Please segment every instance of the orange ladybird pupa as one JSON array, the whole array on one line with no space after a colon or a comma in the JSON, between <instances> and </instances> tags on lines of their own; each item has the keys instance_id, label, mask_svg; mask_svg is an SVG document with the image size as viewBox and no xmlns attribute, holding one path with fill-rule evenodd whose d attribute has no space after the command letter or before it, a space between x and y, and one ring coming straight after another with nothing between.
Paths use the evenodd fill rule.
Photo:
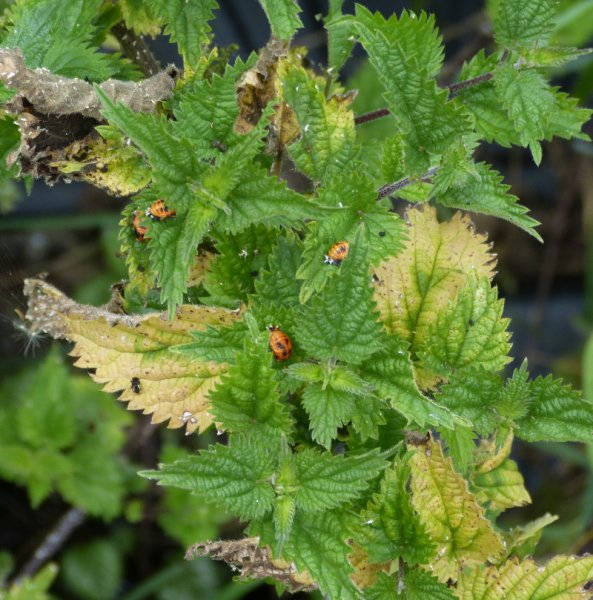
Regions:
<instances>
[{"instance_id":1,"label":"orange ladybird pupa","mask_svg":"<svg viewBox=\"0 0 593 600\"><path fill-rule=\"evenodd\" d=\"M340 265L343 260L347 257L349 250L349 242L345 241L340 241L331 246L324 258L324 263L327 264Z\"/></svg>"},{"instance_id":2,"label":"orange ladybird pupa","mask_svg":"<svg viewBox=\"0 0 593 600\"><path fill-rule=\"evenodd\" d=\"M162 199L157 199L146 211L145 215L155 221L159 221L163 220L167 218L173 217L177 214L175 210L171 210L167 207Z\"/></svg>"},{"instance_id":3,"label":"orange ladybird pupa","mask_svg":"<svg viewBox=\"0 0 593 600\"><path fill-rule=\"evenodd\" d=\"M270 332L269 341L269 345L276 360L280 361L284 361L289 359L292 353L293 346L292 341L288 335L274 326L271 325L267 328Z\"/></svg>"},{"instance_id":4,"label":"orange ladybird pupa","mask_svg":"<svg viewBox=\"0 0 593 600\"><path fill-rule=\"evenodd\" d=\"M136 235L136 239L141 242L148 240L145 236L148 230L146 226L141 225L140 219L142 215L139 211L134 211L133 216L132 224Z\"/></svg>"}]
</instances>

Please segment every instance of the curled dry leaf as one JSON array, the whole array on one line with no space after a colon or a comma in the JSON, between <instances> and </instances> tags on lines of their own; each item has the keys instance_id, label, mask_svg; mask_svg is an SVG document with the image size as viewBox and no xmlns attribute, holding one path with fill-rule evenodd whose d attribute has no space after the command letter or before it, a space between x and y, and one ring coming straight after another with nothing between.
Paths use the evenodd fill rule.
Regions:
<instances>
[{"instance_id":1,"label":"curled dry leaf","mask_svg":"<svg viewBox=\"0 0 593 600\"><path fill-rule=\"evenodd\" d=\"M104 390L110 392L124 391L119 398L128 402L128 410L141 410L146 414L152 414L153 423L169 420L169 427L174 428L186 425L188 433L208 427L212 423L207 395L219 380L221 374L227 370L225 365L194 360L169 350L173 346L194 341L189 332L204 329L209 325L228 325L241 317L239 312L220 308L184 305L179 308L174 319L169 322L165 313L136 316L123 315L90 306L78 304L51 285L39 279L27 279L24 290L28 300L27 321L33 331L42 331L55 338L69 340L75 344L71 354L78 357L76 366L86 369L94 369L93 378L104 385ZM136 390L132 389L131 378L138 378Z\"/></svg>"},{"instance_id":2,"label":"curled dry leaf","mask_svg":"<svg viewBox=\"0 0 593 600\"><path fill-rule=\"evenodd\" d=\"M239 540L211 541L195 544L188 549L185 556L186 560L191 560L197 557L208 556L213 559L223 561L239 571L239 579L262 579L271 577L281 582L292 594L301 591L312 591L318 588L307 572L297 572L295 565L286 561L272 558L271 553L267 547L260 547L258 536Z\"/></svg>"},{"instance_id":3,"label":"curled dry leaf","mask_svg":"<svg viewBox=\"0 0 593 600\"><path fill-rule=\"evenodd\" d=\"M102 121L101 103L92 84L77 78L69 78L53 74L44 68L30 69L26 66L21 50L16 49L0 48L0 81L6 85L17 90L17 97L25 98L37 113L63 115L76 114ZM177 75L177 69L171 66L159 73L139 82L122 81L112 79L104 81L99 86L113 101L126 103L133 111L144 112L155 112L157 103L171 96Z\"/></svg>"}]
</instances>

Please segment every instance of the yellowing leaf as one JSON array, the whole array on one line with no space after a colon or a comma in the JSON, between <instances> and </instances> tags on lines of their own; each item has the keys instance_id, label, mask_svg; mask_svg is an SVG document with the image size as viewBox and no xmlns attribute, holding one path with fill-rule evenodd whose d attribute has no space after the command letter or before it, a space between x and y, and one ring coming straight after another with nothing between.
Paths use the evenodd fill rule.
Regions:
<instances>
[{"instance_id":1,"label":"yellowing leaf","mask_svg":"<svg viewBox=\"0 0 593 600\"><path fill-rule=\"evenodd\" d=\"M238 312L219 308L200 306L183 306L179 308L173 320L169 322L165 313L137 316L120 315L74 302L52 286L40 280L26 280L25 292L29 297L28 318L34 329L46 331L55 337L61 337L76 343L71 354L78 357L77 367L95 370L92 377L104 386L105 391L113 392L124 390L119 399L127 401L129 410L142 410L146 414L152 414L153 423L169 420L169 427L174 428L186 425L188 433L208 427L212 422L207 394L218 383L220 374L227 370L225 365L200 361L178 353L170 352L170 347L194 341L189 331L203 330L209 325L229 325L240 317ZM138 378L136 384L132 385L132 378Z\"/></svg>"},{"instance_id":2,"label":"yellowing leaf","mask_svg":"<svg viewBox=\"0 0 593 600\"><path fill-rule=\"evenodd\" d=\"M456 213L451 220L442 223L438 222L435 209L426 204L423 208L409 210L407 214L408 224L408 239L404 251L381 264L375 272L376 287L375 298L385 324L390 332L396 332L410 343L413 355L421 347L428 337L430 325L435 321L437 315L466 283L470 275L485 276L491 279L494 274L495 260L485 236L475 232L472 223L466 216Z\"/></svg>"},{"instance_id":3,"label":"yellowing leaf","mask_svg":"<svg viewBox=\"0 0 593 600\"><path fill-rule=\"evenodd\" d=\"M524 480L515 462L508 459L490 472L477 474L474 480L474 485L478 501L489 509L496 512L503 511L509 508L526 505L531 502L530 496L524 486Z\"/></svg>"},{"instance_id":4,"label":"yellowing leaf","mask_svg":"<svg viewBox=\"0 0 593 600\"><path fill-rule=\"evenodd\" d=\"M350 577L357 587L364 589L373 586L376 582L379 573L384 572L388 572L389 566L389 562L370 564L368 554L363 547L354 542L352 553L348 556L350 564L354 567L354 571Z\"/></svg>"},{"instance_id":5,"label":"yellowing leaf","mask_svg":"<svg viewBox=\"0 0 593 600\"><path fill-rule=\"evenodd\" d=\"M504 550L501 538L492 528L476 498L469 490L463 477L454 471L451 460L444 457L440 443L430 439L426 444L419 447L412 458L412 503L438 549L436 558L431 563L434 575L446 582L449 578L456 579L464 566L495 560Z\"/></svg>"},{"instance_id":6,"label":"yellowing leaf","mask_svg":"<svg viewBox=\"0 0 593 600\"><path fill-rule=\"evenodd\" d=\"M593 557L576 558L571 556L557 556L544 565L539 567L531 558L519 562L515 559L507 561L502 567L475 567L462 572L455 595L461 600L499 600L503 599L522 600L581 600L587 596L582 587L593 578Z\"/></svg>"}]
</instances>

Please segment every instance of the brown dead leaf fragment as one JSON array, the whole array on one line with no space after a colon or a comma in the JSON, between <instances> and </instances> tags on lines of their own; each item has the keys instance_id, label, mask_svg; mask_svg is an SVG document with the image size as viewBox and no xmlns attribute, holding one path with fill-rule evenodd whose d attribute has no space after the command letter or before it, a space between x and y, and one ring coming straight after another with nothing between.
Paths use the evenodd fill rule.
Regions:
<instances>
[{"instance_id":1,"label":"brown dead leaf fragment","mask_svg":"<svg viewBox=\"0 0 593 600\"><path fill-rule=\"evenodd\" d=\"M273 578L279 581L292 593L300 591L312 591L318 588L307 572L298 572L294 564L278 559L273 559L271 553L267 547L260 547L258 536L239 540L211 541L196 544L188 548L185 557L187 561L199 557L207 556L215 560L224 561L233 568L240 571L238 578L247 580L256 579Z\"/></svg>"},{"instance_id":2,"label":"brown dead leaf fragment","mask_svg":"<svg viewBox=\"0 0 593 600\"><path fill-rule=\"evenodd\" d=\"M171 351L171 347L193 341L189 331L203 330L209 325L228 325L240 318L239 312L213 307L184 305L179 308L174 319L169 321L165 312L139 316L122 315L103 309L76 303L54 287L40 279L27 279L25 283L25 293L29 300L26 318L32 330L45 332L57 339L67 339L75 344L70 354L78 357L76 367L95 370L91 376L109 392L123 391L119 399L129 402L128 410L141 410L146 414L152 414L152 422L157 423L169 420L168 427L175 428L185 425L188 433L207 428L212 422L209 407L208 393L219 381L220 375L226 371L227 365L196 360L188 356ZM132 379L137 380L136 385L131 384Z\"/></svg>"},{"instance_id":3,"label":"brown dead leaf fragment","mask_svg":"<svg viewBox=\"0 0 593 600\"><path fill-rule=\"evenodd\" d=\"M237 86L237 100L239 105L240 113L235 124L235 130L241 134L248 134L259 121L266 105L277 96L277 69L279 60L287 56L288 52L288 42L272 38L262 50L255 65L243 74Z\"/></svg>"}]
</instances>

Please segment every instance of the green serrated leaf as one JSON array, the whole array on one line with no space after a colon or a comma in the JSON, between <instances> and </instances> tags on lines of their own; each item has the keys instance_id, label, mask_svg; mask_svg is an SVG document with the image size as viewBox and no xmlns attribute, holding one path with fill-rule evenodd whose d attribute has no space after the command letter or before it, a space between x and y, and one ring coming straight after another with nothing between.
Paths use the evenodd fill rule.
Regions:
<instances>
[{"instance_id":1,"label":"green serrated leaf","mask_svg":"<svg viewBox=\"0 0 593 600\"><path fill-rule=\"evenodd\" d=\"M168 227L161 227L160 235L151 238L148 245L150 252L150 263L152 271L158 274L157 282L160 288L160 297L162 302L167 304L169 314L172 318L176 306L182 303L184 293L187 288L187 280L198 245L205 235L216 212L213 207L207 205L210 198L199 192L192 198L190 193L185 192L184 196L172 201L172 205L179 207L179 215L175 221L163 223L157 221L149 230L149 234L155 228L166 224ZM188 207L184 213L182 202Z\"/></svg>"},{"instance_id":2,"label":"green serrated leaf","mask_svg":"<svg viewBox=\"0 0 593 600\"><path fill-rule=\"evenodd\" d=\"M454 101L463 103L474 119L476 132L489 142L495 141L503 147L509 147L513 144L519 144L518 134L509 115L502 105L499 98L493 82L490 80L462 90ZM488 56L481 49L463 68L460 75L460 81L468 80L493 71L497 68L499 59L495 53Z\"/></svg>"},{"instance_id":3,"label":"green serrated leaf","mask_svg":"<svg viewBox=\"0 0 593 600\"><path fill-rule=\"evenodd\" d=\"M370 590L366 591L365 600L429 600L454 600L453 592L444 584L439 582L435 577L425 570L416 568L406 568L403 577L398 581L383 572L379 573L377 581Z\"/></svg>"},{"instance_id":4,"label":"green serrated leaf","mask_svg":"<svg viewBox=\"0 0 593 600\"><path fill-rule=\"evenodd\" d=\"M451 187L442 193L437 193L436 198L439 203L446 206L494 216L504 219L520 227L539 241L543 241L534 228L540 223L527 215L528 209L518 203L518 197L508 193L510 186L502 183L503 179L501 175L485 163L478 163L473 166L472 175L467 177L462 185Z\"/></svg>"},{"instance_id":5,"label":"green serrated leaf","mask_svg":"<svg viewBox=\"0 0 593 600\"><path fill-rule=\"evenodd\" d=\"M236 85L242 74L254 64L256 56L252 54L245 62L238 57L233 65L227 65L222 75L214 74L210 79L200 78L181 88L177 97L177 105L173 108L176 120L173 125L180 135L187 137L194 147L208 156L217 157L222 150L237 143L242 137L234 131L234 123L239 114L239 109L236 98Z\"/></svg>"},{"instance_id":6,"label":"green serrated leaf","mask_svg":"<svg viewBox=\"0 0 593 600\"><path fill-rule=\"evenodd\" d=\"M232 233L237 233L253 224L260 224L271 227L289 227L302 225L305 220L319 218L325 215L327 211L318 203L288 188L285 182L268 175L266 170L255 165L251 165L240 171L241 177L225 199L229 212L219 214L215 228Z\"/></svg>"},{"instance_id":7,"label":"green serrated leaf","mask_svg":"<svg viewBox=\"0 0 593 600\"><path fill-rule=\"evenodd\" d=\"M505 48L526 47L537 45L544 46L553 29L558 5L554 0L499 0L498 7L494 20L494 31L496 42Z\"/></svg>"},{"instance_id":8,"label":"green serrated leaf","mask_svg":"<svg viewBox=\"0 0 593 600\"><path fill-rule=\"evenodd\" d=\"M461 416L471 423L473 430L484 436L492 432L498 423L496 408L502 389L502 383L499 377L488 370L467 368L462 372L456 373L451 376L448 383L441 388L439 393L435 395L435 400L440 405Z\"/></svg>"},{"instance_id":9,"label":"green serrated leaf","mask_svg":"<svg viewBox=\"0 0 593 600\"><path fill-rule=\"evenodd\" d=\"M417 387L409 353L406 348L406 344L395 336L388 336L385 349L375 355L360 367L365 376L365 380L374 385L378 395L388 398L392 407L406 417L410 421L421 427L432 426L442 428L451 428L457 423L466 422L451 411L422 394Z\"/></svg>"},{"instance_id":10,"label":"green serrated leaf","mask_svg":"<svg viewBox=\"0 0 593 600\"><path fill-rule=\"evenodd\" d=\"M466 286L459 291L457 297L453 300L438 314L435 322L431 325L429 335L424 345L424 349L418 351L422 366L438 374L448 376L457 371L469 368L498 372L511 360L508 355L510 348L508 327L510 319L502 318L504 302L498 299L497 288L491 286L487 277L469 278Z\"/></svg>"},{"instance_id":11,"label":"green serrated leaf","mask_svg":"<svg viewBox=\"0 0 593 600\"><path fill-rule=\"evenodd\" d=\"M364 545L371 563L378 563L395 560L399 557L411 565L428 563L436 551L436 546L429 536L426 529L413 508L408 487L411 473L410 453L386 470L381 483L380 492L375 495L363 515L364 523L361 527L361 534L365 540Z\"/></svg>"},{"instance_id":12,"label":"green serrated leaf","mask_svg":"<svg viewBox=\"0 0 593 600\"><path fill-rule=\"evenodd\" d=\"M545 139L549 140L556 136L565 139L581 139L586 141L590 141L590 137L581 131L583 125L589 121L593 113L590 109L578 107L578 100L562 92L558 91L560 88L552 88L555 99L555 105L548 119L545 132Z\"/></svg>"},{"instance_id":13,"label":"green serrated leaf","mask_svg":"<svg viewBox=\"0 0 593 600\"><path fill-rule=\"evenodd\" d=\"M54 73L69 77L77 77L95 81L102 81L114 75L118 70L117 62L104 53L100 53L96 47L92 47L92 41L95 31L94 21L101 5L101 0L73 0L69 2L57 2L53 0L40 0L35 2L29 1L17 2L10 8L9 19L12 25L2 42L2 46L21 49L29 68L45 67Z\"/></svg>"},{"instance_id":14,"label":"green serrated leaf","mask_svg":"<svg viewBox=\"0 0 593 600\"><path fill-rule=\"evenodd\" d=\"M171 41L177 42L180 53L183 57L186 68L195 68L202 53L203 47L209 43L211 31L209 23L214 17L213 12L218 6L217 0L146 0L150 13L158 17L165 28L165 33L170 36Z\"/></svg>"},{"instance_id":15,"label":"green serrated leaf","mask_svg":"<svg viewBox=\"0 0 593 600\"><path fill-rule=\"evenodd\" d=\"M318 190L320 202L327 206L336 206L334 210L328 213L326 217L313 224L305 239L302 264L297 272L297 277L304 280L301 290L300 298L303 303L314 293L321 290L334 274L335 269L329 269L323 258L335 243L344 240L352 240L362 226L362 235L368 250L368 259L371 264L375 265L388 257L396 255L402 248L406 236L404 222L398 215L376 202L376 188L368 177L354 171L341 174L340 179L334 179Z\"/></svg>"},{"instance_id":16,"label":"green serrated leaf","mask_svg":"<svg viewBox=\"0 0 593 600\"><path fill-rule=\"evenodd\" d=\"M494 85L502 106L506 109L514 127L521 145L539 148L539 141L545 138L545 133L550 114L555 106L554 96L549 85L541 75L533 70L517 70L514 66L506 64L497 68L494 77Z\"/></svg>"},{"instance_id":17,"label":"green serrated leaf","mask_svg":"<svg viewBox=\"0 0 593 600\"><path fill-rule=\"evenodd\" d=\"M320 382L306 387L302 397L302 404L309 418L312 439L329 450L332 440L336 439L338 429L348 423L355 409L355 398L351 393L323 386Z\"/></svg>"},{"instance_id":18,"label":"green serrated leaf","mask_svg":"<svg viewBox=\"0 0 593 600\"><path fill-rule=\"evenodd\" d=\"M213 234L220 239L216 247L219 253L212 262L203 283L205 290L209 293L208 303L234 308L238 306L239 302L246 302L248 295L255 291L255 279L261 270L265 267L270 252L276 240L276 232L267 229L262 226L252 226L242 232L235 235L223 235Z\"/></svg>"},{"instance_id":19,"label":"green serrated leaf","mask_svg":"<svg viewBox=\"0 0 593 600\"><path fill-rule=\"evenodd\" d=\"M581 397L579 392L564 384L561 379L554 379L551 375L544 378L539 377L529 383L528 413L516 421L516 435L522 439L529 441L590 441L593 434L593 403Z\"/></svg>"},{"instance_id":20,"label":"green serrated leaf","mask_svg":"<svg viewBox=\"0 0 593 600\"><path fill-rule=\"evenodd\" d=\"M514 370L511 378L506 381L499 401L497 405L497 410L501 416L514 420L520 419L526 416L531 402L530 393L529 373L527 371L527 363L525 360L519 369Z\"/></svg>"},{"instance_id":21,"label":"green serrated leaf","mask_svg":"<svg viewBox=\"0 0 593 600\"><path fill-rule=\"evenodd\" d=\"M349 105L351 99L342 99L334 97L326 100L319 83L309 77L304 69L295 67L286 72L282 80L282 92L284 99L295 112L301 131L300 138L289 147L289 152L299 169L315 181L324 181L333 176L339 176L345 169L350 169L358 154L358 149L355 143L354 117Z\"/></svg>"},{"instance_id":22,"label":"green serrated leaf","mask_svg":"<svg viewBox=\"0 0 593 600\"><path fill-rule=\"evenodd\" d=\"M172 486L190 490L244 520L260 518L272 510L275 495L270 479L278 466L279 440L268 431L257 429L248 434L238 433L233 436L228 447L218 444L211 449L170 464L161 464L158 471L141 471L140 476L158 480L159 485Z\"/></svg>"},{"instance_id":23,"label":"green serrated leaf","mask_svg":"<svg viewBox=\"0 0 593 600\"><path fill-rule=\"evenodd\" d=\"M405 156L408 175L420 174L426 171L430 164L429 153L440 154L464 131L469 131L470 122L461 105L447 102L447 93L437 88L434 77L441 67L443 58L442 43L435 26L434 19L423 13L418 17L404 10L398 20L394 15L387 19L358 5L353 23L363 45L385 88L385 98L405 142Z\"/></svg>"},{"instance_id":24,"label":"green serrated leaf","mask_svg":"<svg viewBox=\"0 0 593 600\"><path fill-rule=\"evenodd\" d=\"M339 270L326 286L322 294L314 298L301 312L299 329L295 332L295 336L300 345L313 356L320 359L327 359L331 357L354 364L359 364L381 348L380 329L372 298L372 289L369 282L367 251L362 242L362 235L359 229L355 239L351 242L348 256L339 267ZM336 269L336 265L326 264L325 267Z\"/></svg>"},{"instance_id":25,"label":"green serrated leaf","mask_svg":"<svg viewBox=\"0 0 593 600\"><path fill-rule=\"evenodd\" d=\"M360 600L361 593L349 577L353 569L348 560L348 555L351 551L351 547L347 542L350 535L350 528L347 515L342 511L320 512L312 514L304 513L296 513L290 535L283 545L282 558L294 562L299 571L308 571L313 580L319 585L320 591L332 600ZM277 542L271 522L253 522L248 533L260 536L261 542L277 549Z\"/></svg>"},{"instance_id":26,"label":"green serrated leaf","mask_svg":"<svg viewBox=\"0 0 593 600\"><path fill-rule=\"evenodd\" d=\"M301 11L296 0L259 0L265 12L271 27L273 35L282 40L289 40L294 36L295 32L303 26L302 22L298 16Z\"/></svg>"},{"instance_id":27,"label":"green serrated leaf","mask_svg":"<svg viewBox=\"0 0 593 600\"><path fill-rule=\"evenodd\" d=\"M439 430L439 435L447 447L449 456L452 460L456 470L466 476L468 468L473 459L476 448L475 441L476 436L470 427L466 426L456 425L453 429L443 429Z\"/></svg>"},{"instance_id":28,"label":"green serrated leaf","mask_svg":"<svg viewBox=\"0 0 593 600\"><path fill-rule=\"evenodd\" d=\"M191 146L187 140L179 136L169 121L163 116L134 112L128 107L120 103L114 103L100 88L96 87L96 92L104 106L103 113L108 120L115 125L127 136L145 153L155 172L154 178L165 187L175 186L182 187L198 173L204 170L195 159Z\"/></svg>"},{"instance_id":29,"label":"green serrated leaf","mask_svg":"<svg viewBox=\"0 0 593 600\"><path fill-rule=\"evenodd\" d=\"M388 464L377 450L361 455L333 456L327 452L323 452L313 449L306 449L295 455L295 465L297 488L294 496L298 507L305 513L317 513L321 511L333 510L359 497L363 491L367 489L369 480L375 478Z\"/></svg>"},{"instance_id":30,"label":"green serrated leaf","mask_svg":"<svg viewBox=\"0 0 593 600\"><path fill-rule=\"evenodd\" d=\"M328 39L327 43L328 51L328 72L336 75L348 59L354 46L354 42L351 38L350 28L345 23L341 22L343 0L329 0L328 14L323 24L328 32Z\"/></svg>"},{"instance_id":31,"label":"green serrated leaf","mask_svg":"<svg viewBox=\"0 0 593 600\"><path fill-rule=\"evenodd\" d=\"M295 277L301 258L301 247L294 236L289 237L279 237L276 246L272 251L269 257L269 266L261 272L255 283L255 287L259 297L266 302L283 306L295 306L299 304L300 281Z\"/></svg>"},{"instance_id":32,"label":"green serrated leaf","mask_svg":"<svg viewBox=\"0 0 593 600\"><path fill-rule=\"evenodd\" d=\"M239 322L230 327L221 327L215 328L209 325L204 331L193 331L191 334L195 341L187 344L183 344L171 347L171 351L178 353L185 354L201 361L213 361L219 363L233 363L235 359L236 354L242 350L244 346L244 342L247 331L244 323Z\"/></svg>"},{"instance_id":33,"label":"green serrated leaf","mask_svg":"<svg viewBox=\"0 0 593 600\"><path fill-rule=\"evenodd\" d=\"M211 412L223 429L234 432L241 431L246 432L257 426L265 425L289 434L292 427L292 422L285 405L281 401L275 385L275 372L271 365L272 357L267 345L262 344L262 338L255 343L248 343L244 351L236 356L235 363L222 378L220 382L210 395L212 405Z\"/></svg>"},{"instance_id":34,"label":"green serrated leaf","mask_svg":"<svg viewBox=\"0 0 593 600\"><path fill-rule=\"evenodd\" d=\"M528 67L547 67L560 66L568 62L585 55L590 54L592 50L588 48L583 49L570 47L558 47L548 46L540 47L536 46L521 53Z\"/></svg>"}]
</instances>

